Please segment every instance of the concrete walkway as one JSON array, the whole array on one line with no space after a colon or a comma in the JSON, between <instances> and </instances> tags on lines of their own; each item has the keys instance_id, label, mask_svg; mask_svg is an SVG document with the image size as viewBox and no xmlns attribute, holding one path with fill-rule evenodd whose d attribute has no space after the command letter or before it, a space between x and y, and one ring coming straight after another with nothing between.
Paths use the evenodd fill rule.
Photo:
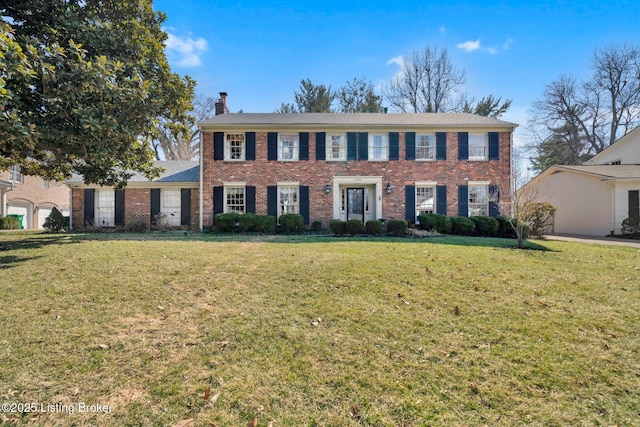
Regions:
<instances>
[{"instance_id":1,"label":"concrete walkway","mask_svg":"<svg viewBox=\"0 0 640 427\"><path fill-rule=\"evenodd\" d=\"M572 242L578 242L594 244L600 244L632 247L640 249L640 241L636 240L627 239L611 237L591 236L574 235L564 234L553 234L542 236L546 239L551 240L556 240Z\"/></svg>"}]
</instances>

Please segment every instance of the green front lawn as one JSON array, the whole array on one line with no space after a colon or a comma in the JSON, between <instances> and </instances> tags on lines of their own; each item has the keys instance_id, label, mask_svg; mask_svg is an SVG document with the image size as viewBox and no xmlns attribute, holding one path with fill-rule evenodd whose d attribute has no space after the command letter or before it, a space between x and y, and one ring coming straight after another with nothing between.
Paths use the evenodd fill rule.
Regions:
<instances>
[{"instance_id":1,"label":"green front lawn","mask_svg":"<svg viewBox=\"0 0 640 427\"><path fill-rule=\"evenodd\" d=\"M443 237L420 239L303 237L299 236L252 237L167 234L60 235L0 233L0 403L37 403L37 413L0 412L0 424L35 425L170 426L191 418L194 426L244 426L257 418L259 426L630 425L640 424L640 251L632 248L537 240L530 245L538 250L514 250L510 240ZM79 403L109 405L109 413L78 412ZM75 408L75 413L41 411L41 404Z\"/></svg>"}]
</instances>

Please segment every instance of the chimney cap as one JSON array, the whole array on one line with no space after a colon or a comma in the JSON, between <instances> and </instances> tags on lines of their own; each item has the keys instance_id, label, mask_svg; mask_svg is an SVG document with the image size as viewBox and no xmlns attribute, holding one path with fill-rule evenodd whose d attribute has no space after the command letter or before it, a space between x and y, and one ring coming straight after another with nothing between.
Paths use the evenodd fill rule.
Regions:
<instances>
[{"instance_id":1,"label":"chimney cap","mask_svg":"<svg viewBox=\"0 0 640 427\"><path fill-rule=\"evenodd\" d=\"M228 96L227 92L219 92L219 93L221 97L225 97Z\"/></svg>"}]
</instances>

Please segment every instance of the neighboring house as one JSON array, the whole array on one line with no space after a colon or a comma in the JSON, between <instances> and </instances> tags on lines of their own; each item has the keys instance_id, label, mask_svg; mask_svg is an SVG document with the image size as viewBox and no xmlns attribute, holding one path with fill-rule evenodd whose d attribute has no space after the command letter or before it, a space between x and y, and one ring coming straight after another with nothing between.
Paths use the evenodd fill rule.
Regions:
<instances>
[{"instance_id":1,"label":"neighboring house","mask_svg":"<svg viewBox=\"0 0 640 427\"><path fill-rule=\"evenodd\" d=\"M259 114L238 113L228 114L222 113L199 123L201 135L201 184L200 189L201 227L213 226L216 214L226 212L253 213L279 216L284 213L300 213L306 222L321 221L326 227L332 219L392 219L405 218L414 224L420 213L434 212L453 216L498 215L496 199L501 194L503 202L508 202L510 189L512 132L517 125L491 118L463 113L393 114L360 113L350 114L337 113ZM229 111L222 107L218 112Z\"/></svg>"},{"instance_id":2,"label":"neighboring house","mask_svg":"<svg viewBox=\"0 0 640 427\"><path fill-rule=\"evenodd\" d=\"M45 220L49 215L54 206L65 215L69 215L70 192L68 188L62 183L43 179L39 177L27 176L22 174L19 166L13 166L7 171L0 171L0 216L17 215L22 224L22 228L29 229L42 229Z\"/></svg>"},{"instance_id":3,"label":"neighboring house","mask_svg":"<svg viewBox=\"0 0 640 427\"><path fill-rule=\"evenodd\" d=\"M71 189L72 194L71 213L71 226L74 230L89 227L121 227L134 224L153 225L164 227L177 227L197 229L199 220L199 163L195 161L157 161L155 165L165 169L160 178L150 181L140 174L135 174L124 189L118 189L85 184L80 176L76 176L66 182Z\"/></svg>"},{"instance_id":4,"label":"neighboring house","mask_svg":"<svg viewBox=\"0 0 640 427\"><path fill-rule=\"evenodd\" d=\"M526 185L527 192L536 193L535 200L548 202L556 208L552 232L562 234L599 235L620 234L622 221L627 218L640 216L640 128L637 128L580 166L553 166L544 171Z\"/></svg>"}]
</instances>

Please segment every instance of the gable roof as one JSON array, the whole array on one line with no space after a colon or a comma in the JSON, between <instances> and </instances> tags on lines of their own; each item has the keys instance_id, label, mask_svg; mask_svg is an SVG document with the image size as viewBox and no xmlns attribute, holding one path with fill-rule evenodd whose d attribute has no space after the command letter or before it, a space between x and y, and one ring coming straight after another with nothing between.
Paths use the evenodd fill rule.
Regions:
<instances>
[{"instance_id":1,"label":"gable roof","mask_svg":"<svg viewBox=\"0 0 640 427\"><path fill-rule=\"evenodd\" d=\"M159 177L151 181L141 174L137 172L128 180L128 186L135 186L140 187L141 185L155 183L191 183L199 184L199 161L154 161L155 166L160 167L165 169ZM81 175L75 175L65 182L67 185L76 187L85 185Z\"/></svg>"},{"instance_id":2,"label":"gable roof","mask_svg":"<svg viewBox=\"0 0 640 427\"><path fill-rule=\"evenodd\" d=\"M640 165L593 165L573 166L558 165L550 167L538 176L547 176L559 172L574 172L599 177L603 180L615 180L636 179L640 180Z\"/></svg>"},{"instance_id":3,"label":"gable roof","mask_svg":"<svg viewBox=\"0 0 640 427\"><path fill-rule=\"evenodd\" d=\"M639 126L616 141L608 147L584 163L584 165L596 165L610 162L614 160L623 160L622 156L617 154L618 151L622 151L628 148L631 144L635 143L638 145L637 149L640 153L640 126Z\"/></svg>"},{"instance_id":4,"label":"gable roof","mask_svg":"<svg viewBox=\"0 0 640 427\"><path fill-rule=\"evenodd\" d=\"M319 126L339 127L343 126L392 127L396 126L425 127L455 127L460 128L469 127L516 128L516 124L488 117L467 113L232 113L228 114L222 114L206 119L197 124L202 128L213 128L243 126L281 126L286 127Z\"/></svg>"}]
</instances>

